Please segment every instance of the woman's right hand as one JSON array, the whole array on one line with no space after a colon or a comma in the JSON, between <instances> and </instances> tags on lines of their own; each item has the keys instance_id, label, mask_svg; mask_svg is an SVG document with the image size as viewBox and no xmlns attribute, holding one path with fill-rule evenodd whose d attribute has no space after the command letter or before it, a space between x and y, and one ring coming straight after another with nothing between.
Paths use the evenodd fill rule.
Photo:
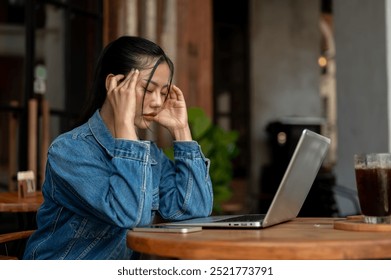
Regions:
<instances>
[{"instance_id":1,"label":"woman's right hand","mask_svg":"<svg viewBox=\"0 0 391 280\"><path fill-rule=\"evenodd\" d=\"M114 128L115 138L120 138L132 140L137 140L137 134L134 122L136 111L136 86L139 74L139 70L131 70L128 75L124 78L124 75L112 75L108 77L107 98L112 107L114 118Z\"/></svg>"}]
</instances>

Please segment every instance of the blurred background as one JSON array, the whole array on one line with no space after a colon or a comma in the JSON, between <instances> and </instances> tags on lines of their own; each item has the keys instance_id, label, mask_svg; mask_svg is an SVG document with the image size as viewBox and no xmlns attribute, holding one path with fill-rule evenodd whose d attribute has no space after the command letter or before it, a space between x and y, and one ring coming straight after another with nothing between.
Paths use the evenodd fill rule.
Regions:
<instances>
[{"instance_id":1,"label":"blurred background","mask_svg":"<svg viewBox=\"0 0 391 280\"><path fill-rule=\"evenodd\" d=\"M342 1L320 0L57 0L0 0L0 190L6 191L16 190L16 172L22 170L35 170L38 187L42 184L48 145L57 135L74 127L92 82L94 65L101 50L110 41L122 35L143 36L161 45L172 59L176 67L174 81L185 93L188 106L201 107L213 123L227 131L237 131L237 155L232 161L231 197L222 204L223 211L229 213L264 211L268 207L303 128L308 128L332 138L332 146L301 212L301 216L344 216L358 213L352 154L360 152L388 152L390 148L390 69L390 0L348 0ZM155 130L153 136L162 148L169 144L163 131Z\"/></svg>"}]
</instances>

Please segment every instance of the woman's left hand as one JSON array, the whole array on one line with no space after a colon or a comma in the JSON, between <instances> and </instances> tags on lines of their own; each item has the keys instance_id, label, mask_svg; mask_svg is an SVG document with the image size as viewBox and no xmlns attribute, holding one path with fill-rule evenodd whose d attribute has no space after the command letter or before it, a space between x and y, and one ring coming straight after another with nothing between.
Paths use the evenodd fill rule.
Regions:
<instances>
[{"instance_id":1,"label":"woman's left hand","mask_svg":"<svg viewBox=\"0 0 391 280\"><path fill-rule=\"evenodd\" d=\"M188 123L188 119L186 103L182 92L176 85L172 85L168 96L163 106L162 110L159 114L154 117L154 121L159 123L168 129L175 140L184 141L188 141L192 140L192 139Z\"/></svg>"}]
</instances>

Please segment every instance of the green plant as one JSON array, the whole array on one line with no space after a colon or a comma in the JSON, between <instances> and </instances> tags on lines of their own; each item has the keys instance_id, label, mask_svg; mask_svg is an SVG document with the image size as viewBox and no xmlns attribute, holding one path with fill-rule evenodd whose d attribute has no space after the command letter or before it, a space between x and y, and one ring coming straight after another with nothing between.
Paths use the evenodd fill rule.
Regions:
<instances>
[{"instance_id":1,"label":"green plant","mask_svg":"<svg viewBox=\"0 0 391 280\"><path fill-rule=\"evenodd\" d=\"M237 131L227 131L217 125L214 125L210 119L200 107L192 107L188 109L188 119L193 139L199 143L205 156L211 161L210 170L211 181L213 185L214 201L213 208L214 212L221 212L222 210L221 204L231 198L232 194L231 185L230 185L233 175L233 170L232 161L238 153L237 145L236 144L239 134ZM171 158L173 158L173 153L172 149L166 149L165 152Z\"/></svg>"}]
</instances>

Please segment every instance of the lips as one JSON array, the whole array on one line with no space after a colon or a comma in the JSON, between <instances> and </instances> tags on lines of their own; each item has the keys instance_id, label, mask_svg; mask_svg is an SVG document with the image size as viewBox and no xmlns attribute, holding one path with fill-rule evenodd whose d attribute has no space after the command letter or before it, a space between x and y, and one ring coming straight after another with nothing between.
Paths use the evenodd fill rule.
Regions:
<instances>
[{"instance_id":1,"label":"lips","mask_svg":"<svg viewBox=\"0 0 391 280\"><path fill-rule=\"evenodd\" d=\"M154 117L158 114L156 113L150 113L146 114L143 114L144 117Z\"/></svg>"}]
</instances>

